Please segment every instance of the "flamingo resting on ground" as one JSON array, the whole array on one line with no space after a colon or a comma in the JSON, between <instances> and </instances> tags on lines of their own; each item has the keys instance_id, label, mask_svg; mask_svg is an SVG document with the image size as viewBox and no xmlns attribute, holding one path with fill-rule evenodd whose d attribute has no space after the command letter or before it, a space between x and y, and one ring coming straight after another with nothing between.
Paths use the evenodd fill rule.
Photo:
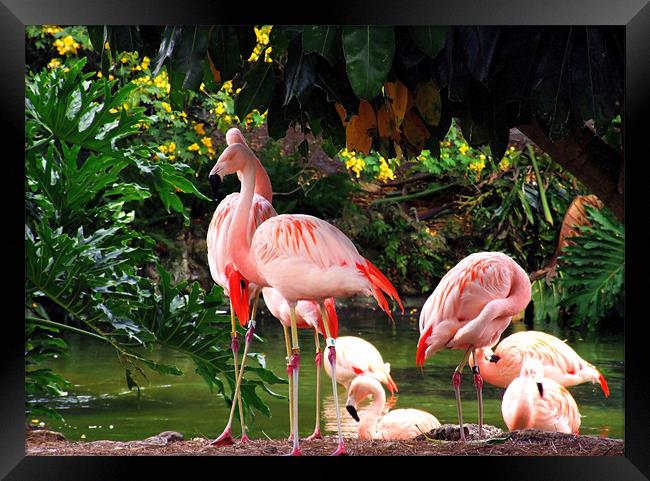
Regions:
<instances>
[{"instance_id":1,"label":"flamingo resting on ground","mask_svg":"<svg viewBox=\"0 0 650 481\"><path fill-rule=\"evenodd\" d=\"M378 380L372 375L364 374L356 377L351 381L346 404L346 408L352 417L359 422L358 433L358 439L382 439L389 440L412 439L423 433L427 433L441 425L434 416L427 412L415 409L398 409L390 411L385 415L381 417L386 401L384 390ZM369 396L373 396L373 401L360 417L357 412L358 405Z\"/></svg>"},{"instance_id":2,"label":"flamingo resting on ground","mask_svg":"<svg viewBox=\"0 0 650 481\"><path fill-rule=\"evenodd\" d=\"M497 252L481 252L472 254L463 259L445 275L423 306L419 321L420 336L417 349L416 363L422 367L427 358L444 348L465 350L465 354L453 374L452 383L455 391L460 429L461 440L465 442L460 394L461 373L471 354L476 358L476 349L495 345L515 314L521 312L531 299L531 286L527 273L507 255ZM481 436L483 419L482 380L476 360L473 371L478 400L479 418L479 436Z\"/></svg>"},{"instance_id":3,"label":"flamingo resting on ground","mask_svg":"<svg viewBox=\"0 0 650 481\"><path fill-rule=\"evenodd\" d=\"M326 330L323 324L323 318L320 314L317 302L312 301L298 301L295 308L296 316L296 325L297 329L308 328L314 329L314 335L316 351L315 361L316 367L316 418L314 432L306 440L322 439L320 428L320 369L322 362L322 353L320 341L318 335L326 336ZM262 293L265 303L271 314L279 320L283 325L288 362L291 356L291 344L289 330L291 326L290 309L289 303L274 288L263 288ZM338 319L333 298L328 298L324 302L329 324L329 332L335 340L338 335ZM293 396L292 389L293 382L291 374L291 369L288 363L289 383L289 400L290 438L293 439L292 422L292 400Z\"/></svg>"},{"instance_id":4,"label":"flamingo resting on ground","mask_svg":"<svg viewBox=\"0 0 650 481\"><path fill-rule=\"evenodd\" d=\"M502 404L502 413L504 420L510 431L522 429L536 429L547 431L578 434L580 425L580 415L577 404L569 392L554 380L544 377L544 366L538 359L528 358L522 364L520 376L512 381L504 394Z\"/></svg>"},{"instance_id":5,"label":"flamingo resting on ground","mask_svg":"<svg viewBox=\"0 0 650 481\"><path fill-rule=\"evenodd\" d=\"M214 213L207 234L207 246L209 267L213 280L224 289L224 294L230 298L232 351L234 359L235 378L239 379L238 360L239 344L237 334L234 313L236 313L242 326L249 326L246 337L252 337L258 300L261 288L253 283L248 283L245 288L246 292L236 297L240 298L253 299L252 314L249 321L249 305L247 301L234 305L231 290L241 291L244 280L241 275L234 267L228 248L227 238L236 208L240 200L240 193L233 193L221 200ZM271 205L272 191L270 179L256 157L255 161L259 166L256 172L255 194L250 209L252 214L246 227L247 235L251 236L258 226L267 219L278 214ZM234 443L232 435L232 424L235 404L238 404L242 430L241 442L248 442L240 395L238 391L234 397L228 422L223 432L212 444L225 445ZM227 145L244 144L245 140L238 129L230 129L226 135ZM210 176L210 183L214 200L219 201L218 188L221 179L217 176ZM242 358L242 373L245 360Z\"/></svg>"},{"instance_id":6,"label":"flamingo resting on ground","mask_svg":"<svg viewBox=\"0 0 650 481\"><path fill-rule=\"evenodd\" d=\"M292 454L300 455L298 427L298 382L300 354L295 309L298 300L313 300L318 303L327 337L328 357L333 369L333 384L336 378L335 367L336 357L335 342L331 335L323 302L330 297L348 297L356 295L373 295L382 309L391 314L383 293L394 299L402 307L398 294L388 279L373 265L359 254L353 243L336 227L316 217L305 215L279 215L271 218L261 224L250 239L247 231L254 194L257 165L256 157L246 144L231 144L224 151L209 174L221 177L237 172L242 184L241 195L228 235L229 245L238 247L231 252L236 269L249 281L259 286L275 288L288 303L290 310L292 346L291 370L293 375L293 414L294 434ZM343 454L345 450L340 424L340 417L336 388L334 390L339 436L338 448L333 454Z\"/></svg>"},{"instance_id":7,"label":"flamingo resting on ground","mask_svg":"<svg viewBox=\"0 0 650 481\"><path fill-rule=\"evenodd\" d=\"M594 366L583 359L565 342L555 336L539 331L521 331L513 334L503 339L494 350L487 348L479 349L477 353L477 359L481 374L484 380L491 384L501 387L507 387L514 379L518 377L524 360L531 357L539 360L543 365L543 373L544 377L551 379L566 387L577 385L586 382L599 383L606 397L609 397L609 389L604 377Z\"/></svg>"},{"instance_id":8,"label":"flamingo resting on ground","mask_svg":"<svg viewBox=\"0 0 650 481\"><path fill-rule=\"evenodd\" d=\"M336 344L337 348L336 367L336 381L348 390L351 383L357 376L367 374L372 376L382 383L386 385L391 395L398 391L397 386L390 374L390 364L384 362L380 353L372 344L361 338L353 336L344 336L337 338ZM330 366L324 365L328 376L332 377Z\"/></svg>"}]
</instances>

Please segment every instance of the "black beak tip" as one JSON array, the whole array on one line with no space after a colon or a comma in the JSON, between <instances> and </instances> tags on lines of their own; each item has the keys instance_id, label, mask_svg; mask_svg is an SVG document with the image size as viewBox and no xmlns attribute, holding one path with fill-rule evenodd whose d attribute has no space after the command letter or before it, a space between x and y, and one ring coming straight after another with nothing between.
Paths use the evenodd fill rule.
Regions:
<instances>
[{"instance_id":1,"label":"black beak tip","mask_svg":"<svg viewBox=\"0 0 650 481\"><path fill-rule=\"evenodd\" d=\"M543 387L542 383L537 383L537 387L541 397L543 397Z\"/></svg>"},{"instance_id":2,"label":"black beak tip","mask_svg":"<svg viewBox=\"0 0 650 481\"><path fill-rule=\"evenodd\" d=\"M489 362L497 363L500 359L499 355L493 354L490 358Z\"/></svg>"},{"instance_id":3,"label":"black beak tip","mask_svg":"<svg viewBox=\"0 0 650 481\"><path fill-rule=\"evenodd\" d=\"M212 196L215 201L218 202L221 200L221 196L219 192L219 187L221 183L221 178L218 174L214 174L209 176L209 180Z\"/></svg>"},{"instance_id":4,"label":"black beak tip","mask_svg":"<svg viewBox=\"0 0 650 481\"><path fill-rule=\"evenodd\" d=\"M346 409L353 419L354 418L358 423L360 420L360 419L356 410L354 406L350 405L348 405L347 404Z\"/></svg>"}]
</instances>

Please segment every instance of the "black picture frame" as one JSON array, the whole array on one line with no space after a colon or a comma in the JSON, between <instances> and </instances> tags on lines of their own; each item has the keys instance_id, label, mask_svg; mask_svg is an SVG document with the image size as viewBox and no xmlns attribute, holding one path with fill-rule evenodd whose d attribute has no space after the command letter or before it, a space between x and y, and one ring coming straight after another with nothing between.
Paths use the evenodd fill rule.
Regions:
<instances>
[{"instance_id":1,"label":"black picture frame","mask_svg":"<svg viewBox=\"0 0 650 481\"><path fill-rule=\"evenodd\" d=\"M649 324L643 314L647 295L646 274L650 265L650 239L647 195L650 163L644 141L649 131L648 110L650 103L650 5L647 0L568 0L539 1L509 0L430 0L351 2L329 0L319 8L316 4L269 3L260 5L238 4L206 0L183 2L167 0L126 1L38 0L2 0L0 7L0 31L2 59L1 89L4 146L3 181L0 188L4 224L0 230L0 239L5 267L2 294L4 308L0 400L0 475L10 479L129 479L135 476L134 468L147 468L147 478L170 479L171 468L182 467L186 476L241 475L244 468L253 468L256 472L268 464L277 464L278 471L299 466L301 476L309 475L317 463L328 463L334 476L357 465L365 469L382 466L387 462L410 476L447 476L453 473L503 479L639 480L650 478L650 380L646 352L645 327ZM264 458L244 466L240 458L189 457L185 458L51 457L25 456L24 387L23 288L18 278L24 271L23 211L17 207L24 194L24 130L25 25L36 24L264 24L515 25L624 25L626 33L626 82L624 155L626 159L625 192L626 230L625 389L625 457L526 457L416 458L362 459L358 458L314 459ZM422 464L422 472L413 464Z\"/></svg>"}]
</instances>

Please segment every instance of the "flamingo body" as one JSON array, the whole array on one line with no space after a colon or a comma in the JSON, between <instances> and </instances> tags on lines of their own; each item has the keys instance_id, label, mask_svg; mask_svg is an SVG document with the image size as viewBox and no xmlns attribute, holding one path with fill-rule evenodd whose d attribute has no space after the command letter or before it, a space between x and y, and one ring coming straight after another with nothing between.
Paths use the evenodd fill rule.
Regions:
<instances>
[{"instance_id":1,"label":"flamingo body","mask_svg":"<svg viewBox=\"0 0 650 481\"><path fill-rule=\"evenodd\" d=\"M504 394L502 405L502 413L504 420L510 431L522 429L537 429L546 431L578 434L580 425L580 415L577 404L569 392L554 380L543 377L544 367L538 360L533 359L525 362L519 377L512 381Z\"/></svg>"},{"instance_id":2,"label":"flamingo body","mask_svg":"<svg viewBox=\"0 0 650 481\"><path fill-rule=\"evenodd\" d=\"M337 339L336 376L336 381L348 390L353 379L360 375L368 374L376 378L377 380L386 385L391 393L398 391L397 386L390 374L390 364L384 362L380 352L369 342L361 338L353 336L342 336ZM325 369L329 377L332 378L331 367L327 364L325 364Z\"/></svg>"},{"instance_id":3,"label":"flamingo body","mask_svg":"<svg viewBox=\"0 0 650 481\"><path fill-rule=\"evenodd\" d=\"M347 409L359 422L358 439L380 439L389 440L412 439L423 433L427 433L440 426L439 421L430 413L415 409L398 409L390 411L382 417L381 415L386 403L385 393L379 382L375 377L368 375L359 375L352 380L348 394ZM360 414L356 414L356 408L365 398L372 396L373 400L369 407Z\"/></svg>"},{"instance_id":4,"label":"flamingo body","mask_svg":"<svg viewBox=\"0 0 650 481\"><path fill-rule=\"evenodd\" d=\"M609 396L609 389L604 377L594 366L583 359L565 342L555 336L539 331L524 331L515 333L503 339L497 346L494 351L488 348L483 349L477 357L480 371L484 379L491 384L501 387L507 387L512 381L518 377L525 359L531 357L538 359L543 365L544 377L551 379L565 387L573 386L586 382L599 383L606 397Z\"/></svg>"},{"instance_id":5,"label":"flamingo body","mask_svg":"<svg viewBox=\"0 0 650 481\"><path fill-rule=\"evenodd\" d=\"M325 337L325 330L323 324L323 320L316 302L309 300L305 300L296 302L296 324L298 329L312 328ZM279 320L285 327L291 327L290 312L290 306L286 299L275 289L266 287L262 289L262 293L265 303L271 314ZM332 337L336 338L338 333L338 321L333 298L327 298L324 304L328 312L329 329Z\"/></svg>"},{"instance_id":6,"label":"flamingo body","mask_svg":"<svg viewBox=\"0 0 650 481\"><path fill-rule=\"evenodd\" d=\"M465 349L492 346L499 340L501 334L509 324L513 316L525 308L531 298L531 286L527 275L523 269L507 255L497 252L480 252L468 256L447 272L423 306L419 321L420 337L417 353L417 364L422 365L425 359L444 348Z\"/></svg>"}]
</instances>

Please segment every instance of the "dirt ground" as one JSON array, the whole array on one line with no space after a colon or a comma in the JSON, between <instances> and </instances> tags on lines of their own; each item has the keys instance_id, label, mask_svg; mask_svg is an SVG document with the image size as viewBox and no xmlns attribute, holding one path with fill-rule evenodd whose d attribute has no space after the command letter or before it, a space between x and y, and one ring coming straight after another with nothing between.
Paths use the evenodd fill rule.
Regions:
<instances>
[{"instance_id":1,"label":"dirt ground","mask_svg":"<svg viewBox=\"0 0 650 481\"><path fill-rule=\"evenodd\" d=\"M457 439L459 434L457 426L446 425L413 440L397 441L346 439L346 447L349 455L391 456L400 455L505 455L548 456L623 456L624 444L622 440L530 430L503 433L497 428L487 426L485 439L476 439L475 426L470 425L467 443L448 439ZM26 437L26 455L46 456L87 455L139 456L144 455L272 456L290 453L291 443L286 440L255 439L250 443L219 447L209 446L210 440L202 438L182 441L182 435L172 432L163 433L141 441L119 442L115 441L69 442L60 434L49 431L28 431ZM332 454L337 445L337 436L326 436L323 440L311 441L301 441L302 454L308 456L320 456Z\"/></svg>"}]
</instances>

